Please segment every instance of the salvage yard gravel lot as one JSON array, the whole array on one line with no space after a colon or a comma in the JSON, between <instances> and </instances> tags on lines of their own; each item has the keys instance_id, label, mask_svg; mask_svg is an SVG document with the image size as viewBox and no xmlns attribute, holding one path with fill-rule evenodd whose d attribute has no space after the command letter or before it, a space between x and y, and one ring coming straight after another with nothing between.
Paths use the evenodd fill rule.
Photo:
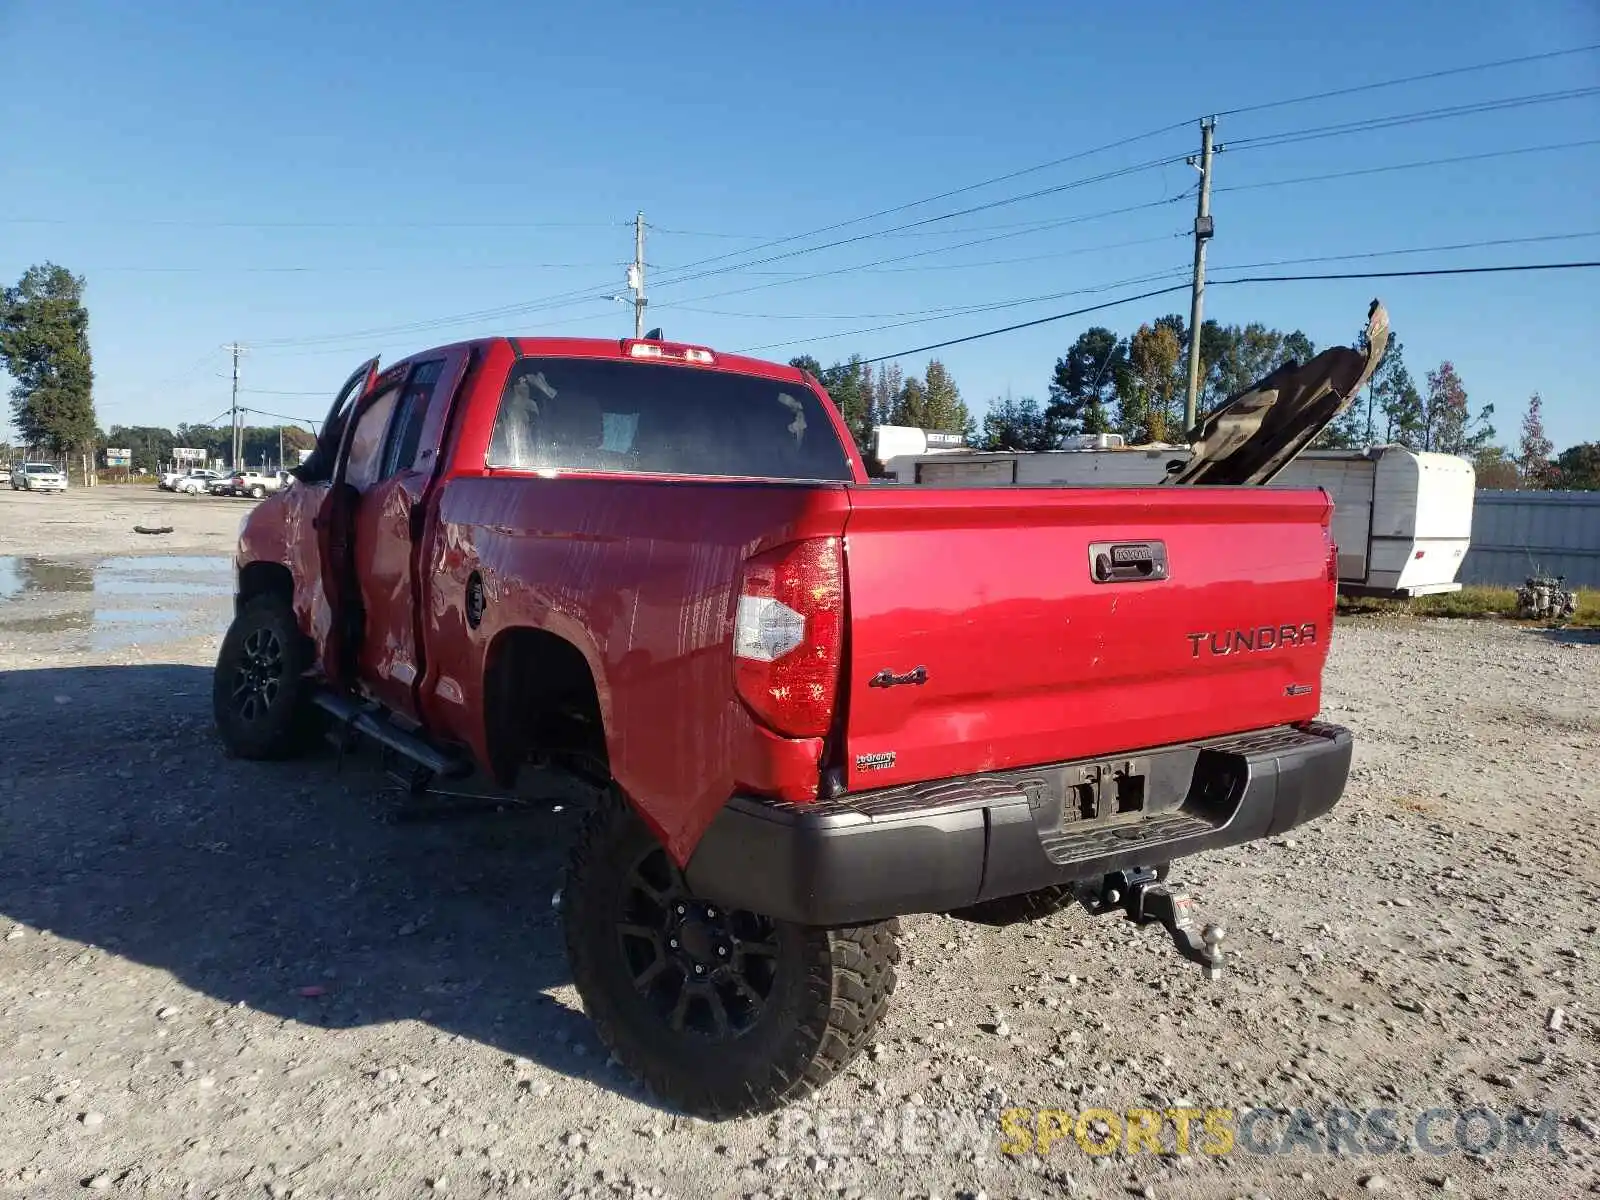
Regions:
<instances>
[{"instance_id":1,"label":"salvage yard gravel lot","mask_svg":"<svg viewBox=\"0 0 1600 1200\"><path fill-rule=\"evenodd\" d=\"M817 1099L776 1117L712 1125L662 1110L606 1060L570 985L553 898L577 802L559 787L530 787L527 806L496 813L437 812L391 790L370 757L267 765L225 760L210 733L210 668L230 607L226 557L247 504L108 487L51 498L0 491L0 1195L285 1196L899 1197L1574 1196L1599 1187L1600 650L1594 635L1487 621L1342 620L1331 650L1324 715L1356 731L1356 763L1347 796L1328 818L1269 842L1181 861L1173 871L1207 918L1228 925L1229 970L1210 984L1154 928L1074 913L1000 930L925 915L907 919L899 989L876 1045ZM1041 1152L1001 1153L1000 1109L1108 1110L1271 1106L1310 1111L1394 1109L1402 1136L1427 1109L1450 1109L1435 1133L1446 1152L1331 1153L1301 1143L1280 1154L1086 1153L1071 1134ZM1495 1116L1551 1111L1559 1146L1467 1155L1453 1145L1454 1113L1480 1106ZM170 535L135 535L133 524L173 525Z\"/></svg>"}]
</instances>

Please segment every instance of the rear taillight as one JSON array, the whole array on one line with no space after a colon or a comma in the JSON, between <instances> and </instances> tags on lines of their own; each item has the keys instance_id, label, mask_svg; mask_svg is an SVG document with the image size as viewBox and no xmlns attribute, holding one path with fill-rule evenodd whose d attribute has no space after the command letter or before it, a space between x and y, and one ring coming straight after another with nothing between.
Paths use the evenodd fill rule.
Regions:
<instances>
[{"instance_id":1,"label":"rear taillight","mask_svg":"<svg viewBox=\"0 0 1600 1200\"><path fill-rule=\"evenodd\" d=\"M840 543L835 537L798 542L754 557L744 565L735 620L734 647L737 693L757 718L777 732L792 737L820 737L828 731L834 716L842 655L843 621L843 588Z\"/></svg>"},{"instance_id":2,"label":"rear taillight","mask_svg":"<svg viewBox=\"0 0 1600 1200\"><path fill-rule=\"evenodd\" d=\"M1329 589L1328 598L1328 627L1330 632L1336 620L1339 582L1338 575L1338 545L1329 538L1328 545L1326 570Z\"/></svg>"}]
</instances>

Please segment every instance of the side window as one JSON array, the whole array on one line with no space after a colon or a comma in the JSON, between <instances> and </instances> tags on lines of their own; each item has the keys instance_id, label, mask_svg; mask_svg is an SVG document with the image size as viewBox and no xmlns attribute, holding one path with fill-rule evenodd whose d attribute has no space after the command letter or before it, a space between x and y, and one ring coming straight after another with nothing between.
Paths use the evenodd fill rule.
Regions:
<instances>
[{"instance_id":1,"label":"side window","mask_svg":"<svg viewBox=\"0 0 1600 1200\"><path fill-rule=\"evenodd\" d=\"M400 392L398 387L391 387L369 401L361 413L352 434L345 475L347 481L358 489L364 489L378 480L385 446L385 436L396 407Z\"/></svg>"},{"instance_id":2,"label":"side window","mask_svg":"<svg viewBox=\"0 0 1600 1200\"><path fill-rule=\"evenodd\" d=\"M420 437L432 396L443 366L443 360L433 360L417 364L412 370L398 401L397 415L391 425L379 479L387 479L399 471L414 466Z\"/></svg>"}]
</instances>

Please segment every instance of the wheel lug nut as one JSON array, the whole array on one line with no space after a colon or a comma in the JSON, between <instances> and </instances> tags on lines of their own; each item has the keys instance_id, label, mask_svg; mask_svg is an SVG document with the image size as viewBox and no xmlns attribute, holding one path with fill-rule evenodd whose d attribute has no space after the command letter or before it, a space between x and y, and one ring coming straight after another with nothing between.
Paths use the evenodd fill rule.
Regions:
<instances>
[{"instance_id":1,"label":"wheel lug nut","mask_svg":"<svg viewBox=\"0 0 1600 1200\"><path fill-rule=\"evenodd\" d=\"M727 958L728 954L728 948L719 946L717 952L719 957Z\"/></svg>"},{"instance_id":2,"label":"wheel lug nut","mask_svg":"<svg viewBox=\"0 0 1600 1200\"><path fill-rule=\"evenodd\" d=\"M703 975L705 972L705 967L701 964L696 964L695 969L695 975Z\"/></svg>"},{"instance_id":3,"label":"wheel lug nut","mask_svg":"<svg viewBox=\"0 0 1600 1200\"><path fill-rule=\"evenodd\" d=\"M675 938L671 938L668 943L670 948L675 950L679 948L679 941Z\"/></svg>"},{"instance_id":4,"label":"wheel lug nut","mask_svg":"<svg viewBox=\"0 0 1600 1200\"><path fill-rule=\"evenodd\" d=\"M708 906L705 910L705 915L707 919L714 919L717 915L716 909Z\"/></svg>"},{"instance_id":5,"label":"wheel lug nut","mask_svg":"<svg viewBox=\"0 0 1600 1200\"><path fill-rule=\"evenodd\" d=\"M680 903L675 907L676 914L680 916L686 915L687 910L685 905Z\"/></svg>"}]
</instances>

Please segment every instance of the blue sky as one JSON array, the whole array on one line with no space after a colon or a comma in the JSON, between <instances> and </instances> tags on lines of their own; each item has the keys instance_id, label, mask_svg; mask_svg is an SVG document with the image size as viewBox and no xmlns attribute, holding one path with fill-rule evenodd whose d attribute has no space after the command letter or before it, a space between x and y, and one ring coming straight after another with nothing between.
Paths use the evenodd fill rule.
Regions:
<instances>
[{"instance_id":1,"label":"blue sky","mask_svg":"<svg viewBox=\"0 0 1600 1200\"><path fill-rule=\"evenodd\" d=\"M229 403L223 342L244 341L246 404L267 412L314 417L357 361L490 332L630 333L631 310L603 296L621 289L636 208L650 219L651 319L676 338L773 357L886 354L1163 285L1118 282L1188 268L1194 172L1181 161L890 234L893 226L1192 151L1198 115L1392 78L1600 42L1600 9L1590 0L1345 3L1319 16L1300 3L1093 5L814 0L807 5L418 3L116 4L103 0L0 0L1 280L48 258L87 276L101 424L169 424L213 418ZM1592 96L1277 146L1227 150L1217 158L1212 278L1234 265L1600 231L1600 144L1270 188L1252 184L1600 138L1600 97ZM1452 358L1475 405L1493 401L1502 441L1513 442L1528 393L1539 389L1557 446L1600 437L1600 272L1239 286L1208 292L1207 317L1303 329L1320 345L1353 339L1373 294L1385 299L1414 375ZM1600 54L1589 53L1222 117L1219 142L1600 84ZM1188 303L1180 293L939 352L976 411L1004 392L1043 397L1054 360L1089 323L1131 329ZM674 268L887 209L1179 122L1160 136L746 257L760 258L862 233L883 236L673 285ZM1600 236L1274 268L1289 273L1600 258ZM408 331L392 328L572 295L590 299Z\"/></svg>"}]
</instances>

